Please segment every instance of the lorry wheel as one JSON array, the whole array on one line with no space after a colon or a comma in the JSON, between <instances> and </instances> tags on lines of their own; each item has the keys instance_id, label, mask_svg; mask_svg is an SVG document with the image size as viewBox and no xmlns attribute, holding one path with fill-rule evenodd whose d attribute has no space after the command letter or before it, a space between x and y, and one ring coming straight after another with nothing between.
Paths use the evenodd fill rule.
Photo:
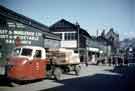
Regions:
<instances>
[{"instance_id":1,"label":"lorry wheel","mask_svg":"<svg viewBox=\"0 0 135 91\"><path fill-rule=\"evenodd\" d=\"M52 70L49 70L47 73L47 77L51 79L53 78L52 75Z\"/></svg>"},{"instance_id":2,"label":"lorry wheel","mask_svg":"<svg viewBox=\"0 0 135 91\"><path fill-rule=\"evenodd\" d=\"M54 76L57 81L61 80L62 70L61 69L57 67L58 68L55 68L54 72Z\"/></svg>"},{"instance_id":3,"label":"lorry wheel","mask_svg":"<svg viewBox=\"0 0 135 91\"><path fill-rule=\"evenodd\" d=\"M77 65L75 67L75 74L78 75L80 74L80 67L81 66Z\"/></svg>"}]
</instances>

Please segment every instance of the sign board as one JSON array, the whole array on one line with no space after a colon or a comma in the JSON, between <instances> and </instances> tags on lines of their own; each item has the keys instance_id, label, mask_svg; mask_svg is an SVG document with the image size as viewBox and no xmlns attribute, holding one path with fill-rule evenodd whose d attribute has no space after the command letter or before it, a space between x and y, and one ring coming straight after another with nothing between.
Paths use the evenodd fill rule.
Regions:
<instances>
[{"instance_id":1,"label":"sign board","mask_svg":"<svg viewBox=\"0 0 135 91\"><path fill-rule=\"evenodd\" d=\"M10 44L14 44L17 37L19 37L21 41L21 44L27 44L31 45L32 43L32 41L37 41L41 40L39 39L42 35L43 34L39 32L29 31L22 31L14 30L10 30L2 29L4 30L0 30L0 39L4 39L6 43Z\"/></svg>"}]
</instances>

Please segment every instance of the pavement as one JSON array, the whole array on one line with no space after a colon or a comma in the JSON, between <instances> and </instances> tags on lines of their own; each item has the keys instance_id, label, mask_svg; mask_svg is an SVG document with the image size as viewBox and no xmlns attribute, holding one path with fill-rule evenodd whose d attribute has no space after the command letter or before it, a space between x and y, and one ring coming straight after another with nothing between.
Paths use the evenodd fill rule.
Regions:
<instances>
[{"instance_id":1,"label":"pavement","mask_svg":"<svg viewBox=\"0 0 135 91\"><path fill-rule=\"evenodd\" d=\"M81 71L79 76L77 76L73 73L75 72L71 72L67 74L63 74L62 76L62 80L61 81L57 81L49 79L39 80L41 81L35 81L23 84L18 84L11 82L7 79L1 76L0 79L0 91L108 91L135 91L134 87L135 85L135 66L131 66L117 67L101 65L98 66L94 65L89 65L87 68L83 63L81 66Z\"/></svg>"}]
</instances>

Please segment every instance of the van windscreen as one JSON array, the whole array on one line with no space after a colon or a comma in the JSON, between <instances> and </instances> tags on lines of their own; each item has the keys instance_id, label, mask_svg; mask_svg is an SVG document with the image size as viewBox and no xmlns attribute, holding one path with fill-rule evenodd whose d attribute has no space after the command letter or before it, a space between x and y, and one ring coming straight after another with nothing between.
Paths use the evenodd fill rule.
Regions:
<instances>
[{"instance_id":1,"label":"van windscreen","mask_svg":"<svg viewBox=\"0 0 135 91\"><path fill-rule=\"evenodd\" d=\"M32 49L24 48L23 47L21 54L23 56L31 56L32 54Z\"/></svg>"}]
</instances>

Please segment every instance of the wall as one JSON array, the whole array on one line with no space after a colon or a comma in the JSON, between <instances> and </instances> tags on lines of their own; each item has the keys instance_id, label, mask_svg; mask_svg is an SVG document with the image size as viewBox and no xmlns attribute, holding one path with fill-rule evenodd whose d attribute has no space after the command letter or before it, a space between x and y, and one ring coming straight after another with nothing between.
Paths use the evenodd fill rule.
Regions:
<instances>
[{"instance_id":1,"label":"wall","mask_svg":"<svg viewBox=\"0 0 135 91\"><path fill-rule=\"evenodd\" d=\"M23 45L28 45L41 46L49 48L60 47L60 39L59 41L56 35L45 31L46 32L44 32L36 27L31 26L31 24L28 25L20 22L16 20L11 19L7 17L0 15L0 59L4 59L4 61L6 57L11 54L12 49L16 46L15 43L16 38L19 37L20 41L20 44ZM55 46L54 44L55 42Z\"/></svg>"}]
</instances>

